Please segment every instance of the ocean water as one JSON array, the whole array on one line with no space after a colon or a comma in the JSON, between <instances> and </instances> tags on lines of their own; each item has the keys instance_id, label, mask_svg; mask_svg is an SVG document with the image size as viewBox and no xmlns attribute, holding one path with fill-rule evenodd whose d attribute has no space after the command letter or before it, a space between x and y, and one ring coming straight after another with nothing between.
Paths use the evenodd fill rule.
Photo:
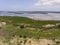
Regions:
<instances>
[{"instance_id":1,"label":"ocean water","mask_svg":"<svg viewBox=\"0 0 60 45\"><path fill-rule=\"evenodd\" d=\"M22 14L10 13L9 13L3 12L5 13L0 13L0 16L21 16L30 18L38 20L60 20L60 13L54 13L42 14L37 14L39 13L35 14L30 14L26 13Z\"/></svg>"}]
</instances>

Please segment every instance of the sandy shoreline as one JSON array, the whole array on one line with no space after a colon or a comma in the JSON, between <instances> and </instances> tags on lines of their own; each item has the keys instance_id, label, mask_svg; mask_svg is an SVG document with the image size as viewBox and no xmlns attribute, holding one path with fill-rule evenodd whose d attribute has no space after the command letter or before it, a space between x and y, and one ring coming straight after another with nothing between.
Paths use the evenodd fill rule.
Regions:
<instances>
[{"instance_id":1,"label":"sandy shoreline","mask_svg":"<svg viewBox=\"0 0 60 45\"><path fill-rule=\"evenodd\" d=\"M36 20L54 20L59 21L60 19L57 19L45 17L32 17L28 16L27 18L30 18Z\"/></svg>"}]
</instances>

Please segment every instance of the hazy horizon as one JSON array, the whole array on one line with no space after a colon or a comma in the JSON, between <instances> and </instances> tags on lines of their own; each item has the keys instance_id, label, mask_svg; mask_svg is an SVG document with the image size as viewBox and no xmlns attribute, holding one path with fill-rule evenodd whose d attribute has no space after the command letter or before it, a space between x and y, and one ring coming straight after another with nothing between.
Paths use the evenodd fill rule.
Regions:
<instances>
[{"instance_id":1,"label":"hazy horizon","mask_svg":"<svg viewBox=\"0 0 60 45\"><path fill-rule=\"evenodd\" d=\"M60 13L54 13L56 12L52 13L40 12L34 12L36 11L32 12L28 11L27 12L21 11L23 12L13 12L15 11L11 12L13 11L8 12L10 11L5 12L7 11L3 11L1 12L0 10L0 16L21 16L26 17L37 20L60 20Z\"/></svg>"}]
</instances>

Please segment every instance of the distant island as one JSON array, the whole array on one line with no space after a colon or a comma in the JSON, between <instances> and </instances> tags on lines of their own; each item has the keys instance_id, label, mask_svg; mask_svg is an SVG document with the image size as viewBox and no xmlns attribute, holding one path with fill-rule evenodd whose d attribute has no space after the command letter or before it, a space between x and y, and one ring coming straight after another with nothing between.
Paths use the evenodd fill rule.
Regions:
<instances>
[{"instance_id":1,"label":"distant island","mask_svg":"<svg viewBox=\"0 0 60 45\"><path fill-rule=\"evenodd\" d=\"M8 11L8 13L13 13L22 14L26 13L31 14L43 14L54 13L60 13L59 11L18 11L12 12L14 11Z\"/></svg>"},{"instance_id":2,"label":"distant island","mask_svg":"<svg viewBox=\"0 0 60 45\"><path fill-rule=\"evenodd\" d=\"M0 11L0 13L6 12L7 13L11 13L22 14L26 13L33 14L43 14L54 13L60 13L60 11Z\"/></svg>"}]
</instances>

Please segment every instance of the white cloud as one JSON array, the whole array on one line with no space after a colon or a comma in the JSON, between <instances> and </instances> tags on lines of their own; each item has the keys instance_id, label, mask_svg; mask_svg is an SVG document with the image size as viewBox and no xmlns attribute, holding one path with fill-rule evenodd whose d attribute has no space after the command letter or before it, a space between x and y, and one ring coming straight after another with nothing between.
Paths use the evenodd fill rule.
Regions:
<instances>
[{"instance_id":1,"label":"white cloud","mask_svg":"<svg viewBox=\"0 0 60 45\"><path fill-rule=\"evenodd\" d=\"M49 6L60 5L60 0L39 0L33 5L38 6Z\"/></svg>"}]
</instances>

